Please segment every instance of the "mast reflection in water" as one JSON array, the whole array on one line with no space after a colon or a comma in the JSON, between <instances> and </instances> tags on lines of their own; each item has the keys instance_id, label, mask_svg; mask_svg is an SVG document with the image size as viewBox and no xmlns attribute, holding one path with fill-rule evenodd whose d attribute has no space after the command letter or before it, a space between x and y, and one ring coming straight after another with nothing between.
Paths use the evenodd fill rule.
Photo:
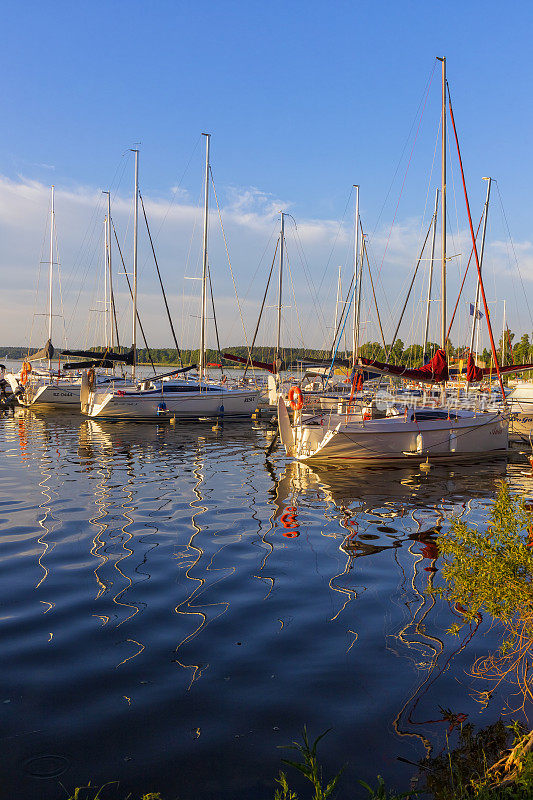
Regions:
<instances>
[{"instance_id":1,"label":"mast reflection in water","mask_svg":"<svg viewBox=\"0 0 533 800\"><path fill-rule=\"evenodd\" d=\"M468 690L467 669L479 647L490 648L492 641L486 620L459 642L446 635L454 613L426 589L440 582L436 534L447 531L451 514L459 514L480 525L506 467L485 465L453 471L438 467L428 475L399 471L350 473L343 470L318 470L278 458L265 463L263 436L245 424L214 433L209 426L126 425L24 411L2 418L0 444L3 453L0 540L2 658L0 668L4 755L1 778L6 796L56 798L59 786L120 779L122 793L155 790L185 798L271 797L280 762L279 746L294 740L305 723L313 736L334 727L322 744L322 759L333 769L348 761L344 786L353 787L357 778L373 781L377 773L404 789L415 769L397 761L398 756L414 761L440 746L453 721L467 716L482 725L498 715L498 699L481 715ZM514 489L530 492L533 482L518 466L506 469Z\"/></svg>"}]
</instances>

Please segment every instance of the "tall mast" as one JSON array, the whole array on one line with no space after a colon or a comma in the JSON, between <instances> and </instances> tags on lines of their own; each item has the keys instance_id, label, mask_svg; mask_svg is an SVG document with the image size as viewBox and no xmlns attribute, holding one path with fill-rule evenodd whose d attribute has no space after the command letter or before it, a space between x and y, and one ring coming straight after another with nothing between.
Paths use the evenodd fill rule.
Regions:
<instances>
[{"instance_id":1,"label":"tall mast","mask_svg":"<svg viewBox=\"0 0 533 800\"><path fill-rule=\"evenodd\" d=\"M282 300L283 263L284 255L284 212L280 212L281 216L280 235L280 248L279 269L278 292L277 333L275 359L276 371L279 372L277 365L280 355L281 333Z\"/></svg>"},{"instance_id":2,"label":"tall mast","mask_svg":"<svg viewBox=\"0 0 533 800\"><path fill-rule=\"evenodd\" d=\"M136 343L137 317L137 262L138 240L138 197L139 193L138 178L138 164L139 150L132 150L135 154L135 184L134 207L134 237L133 260L133 308L132 331L133 365L132 363L132 381L135 382L137 360Z\"/></svg>"},{"instance_id":3,"label":"tall mast","mask_svg":"<svg viewBox=\"0 0 533 800\"><path fill-rule=\"evenodd\" d=\"M502 344L501 367L505 366L505 345L506 323L506 302L504 298L503 303L503 321Z\"/></svg>"},{"instance_id":4,"label":"tall mast","mask_svg":"<svg viewBox=\"0 0 533 800\"><path fill-rule=\"evenodd\" d=\"M111 220L110 191L102 192L107 195L107 207L106 230L106 234L107 246L106 251L108 278L109 294L109 312L111 335L111 349L114 349L114 324L113 311L114 299L113 290L112 271Z\"/></svg>"},{"instance_id":5,"label":"tall mast","mask_svg":"<svg viewBox=\"0 0 533 800\"><path fill-rule=\"evenodd\" d=\"M107 235L108 231L107 222L107 215L104 219L104 337L106 350L109 346L108 321L108 273L107 254L108 246Z\"/></svg>"},{"instance_id":6,"label":"tall mast","mask_svg":"<svg viewBox=\"0 0 533 800\"><path fill-rule=\"evenodd\" d=\"M199 367L199 378L201 383L205 369L206 326L207 286L208 260L208 212L209 190L209 168L210 134L205 133L201 135L206 137L205 185L204 188L204 216L203 239L203 260L202 283L201 316L200 362Z\"/></svg>"},{"instance_id":7,"label":"tall mast","mask_svg":"<svg viewBox=\"0 0 533 800\"><path fill-rule=\"evenodd\" d=\"M358 285L357 280L359 243L359 186L357 185L352 186L356 191L355 219L354 264L354 283L353 304L352 359L353 366L355 366L357 344L356 340L357 336L357 317L358 299L357 295Z\"/></svg>"},{"instance_id":8,"label":"tall mast","mask_svg":"<svg viewBox=\"0 0 533 800\"><path fill-rule=\"evenodd\" d=\"M356 337L356 347L355 352L357 357L359 353L360 341L360 334L361 322L360 320L361 314L362 280L363 262L364 235L361 230L362 241L362 245L360 249L359 258L358 280L357 287L357 314Z\"/></svg>"},{"instance_id":9,"label":"tall mast","mask_svg":"<svg viewBox=\"0 0 533 800\"><path fill-rule=\"evenodd\" d=\"M482 233L479 256L480 269L482 268L488 215L489 203L492 179L489 177L482 179L487 181L487 191L484 209ZM478 309L479 305L480 287L479 277L477 277L476 292L472 325L470 345L470 353L473 353L474 338L477 325Z\"/></svg>"},{"instance_id":10,"label":"tall mast","mask_svg":"<svg viewBox=\"0 0 533 800\"><path fill-rule=\"evenodd\" d=\"M51 342L52 336L53 299L53 288L54 236L55 220L54 197L54 191L55 187L52 184L51 189L51 206L49 256L49 310L48 333L48 338ZM51 359L48 359L48 368L51 369Z\"/></svg>"},{"instance_id":11,"label":"tall mast","mask_svg":"<svg viewBox=\"0 0 533 800\"><path fill-rule=\"evenodd\" d=\"M341 274L342 266L338 266L338 275L337 294L335 307L334 324L334 339L332 351L332 357L335 350L335 341L337 334L338 311L341 300L342 295L341 282Z\"/></svg>"},{"instance_id":12,"label":"tall mast","mask_svg":"<svg viewBox=\"0 0 533 800\"><path fill-rule=\"evenodd\" d=\"M429 277L426 316L423 350L423 357L425 357L428 337L430 310L431 292L432 286L433 268L435 247L437 220L439 190L437 187L436 191L434 211L431 249Z\"/></svg>"},{"instance_id":13,"label":"tall mast","mask_svg":"<svg viewBox=\"0 0 533 800\"><path fill-rule=\"evenodd\" d=\"M446 98L446 58L440 58L442 66L442 119L441 164L441 347L444 351L446 343L446 209Z\"/></svg>"}]
</instances>

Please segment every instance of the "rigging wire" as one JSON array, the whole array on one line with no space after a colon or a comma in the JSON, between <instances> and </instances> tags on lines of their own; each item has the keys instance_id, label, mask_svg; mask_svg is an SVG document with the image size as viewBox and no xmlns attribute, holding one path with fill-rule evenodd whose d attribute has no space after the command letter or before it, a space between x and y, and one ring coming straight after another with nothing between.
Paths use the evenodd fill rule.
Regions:
<instances>
[{"instance_id":1,"label":"rigging wire","mask_svg":"<svg viewBox=\"0 0 533 800\"><path fill-rule=\"evenodd\" d=\"M45 222L43 234L38 270L38 274L34 298L34 304L29 335L27 342L27 355L29 355L33 338L33 332L35 320L37 313L37 305L40 281L41 279L41 268L44 261L44 257L47 235L47 225ZM48 204L47 216L46 219L50 218L51 204L51 197Z\"/></svg>"},{"instance_id":2,"label":"rigging wire","mask_svg":"<svg viewBox=\"0 0 533 800\"><path fill-rule=\"evenodd\" d=\"M260 323L266 300L270 282L276 258L277 252L279 245L279 236L278 238L271 266L262 302L256 326L252 340L250 348L250 353L252 355ZM245 377L248 367L248 362L245 367L243 377Z\"/></svg>"},{"instance_id":3,"label":"rigging wire","mask_svg":"<svg viewBox=\"0 0 533 800\"><path fill-rule=\"evenodd\" d=\"M211 273L209 263L207 269L207 274L209 282L211 301L213 316L214 326L216 338L217 346L217 352L219 357L219 361L222 362L222 355L221 351L217 320L214 299L213 288L211 278ZM220 363L221 375L223 375L224 371L222 363Z\"/></svg>"},{"instance_id":4,"label":"rigging wire","mask_svg":"<svg viewBox=\"0 0 533 800\"><path fill-rule=\"evenodd\" d=\"M239 297L237 291L235 279L231 263L224 227L222 221L221 212L216 191L212 170L209 165L209 170L215 199L221 228L229 267L235 293L245 340L249 358L251 359L251 354L243 318ZM254 369L252 364L252 370ZM255 371L254 374L254 379L255 377Z\"/></svg>"},{"instance_id":5,"label":"rigging wire","mask_svg":"<svg viewBox=\"0 0 533 800\"><path fill-rule=\"evenodd\" d=\"M316 291L299 233L298 227L295 219L291 214L287 213L284 215L291 218L293 222L295 230L295 239L297 250L303 269L310 295L315 307L316 317L321 329L321 334L325 342L326 338L326 326L318 295ZM310 316L307 321L310 322Z\"/></svg>"},{"instance_id":6,"label":"rigging wire","mask_svg":"<svg viewBox=\"0 0 533 800\"><path fill-rule=\"evenodd\" d=\"M380 274L383 266L393 228L395 222L404 188L414 152L414 148L417 141L425 109L427 102L432 81L436 66L436 60L426 87L425 97L423 101L423 105L419 117L418 125L416 131L401 187L400 192L389 231L384 252L382 258L378 271L378 275Z\"/></svg>"},{"instance_id":7,"label":"rigging wire","mask_svg":"<svg viewBox=\"0 0 533 800\"><path fill-rule=\"evenodd\" d=\"M290 259L288 253L288 249L285 250L286 254L287 268L288 268L292 291L293 295L294 303L298 326L300 333L301 347L305 348L304 338L297 304L292 274L292 271L290 265Z\"/></svg>"},{"instance_id":8,"label":"rigging wire","mask_svg":"<svg viewBox=\"0 0 533 800\"><path fill-rule=\"evenodd\" d=\"M172 319L169 308L167 299L158 264L154 246L148 222L143 199L142 194L139 192L143 214L150 243L153 255L157 273L163 297L168 319L170 325L171 331L179 358L180 366L183 366L182 355L177 340Z\"/></svg>"},{"instance_id":9,"label":"rigging wire","mask_svg":"<svg viewBox=\"0 0 533 800\"><path fill-rule=\"evenodd\" d=\"M133 301L133 293L129 277L126 271L126 268L115 227L113 221L111 220L112 226L124 271L124 274L126 278L132 301ZM152 358L150 349L148 346L143 326L142 325L138 309L136 311L136 315L144 342L147 353L155 375L157 372Z\"/></svg>"},{"instance_id":10,"label":"rigging wire","mask_svg":"<svg viewBox=\"0 0 533 800\"><path fill-rule=\"evenodd\" d=\"M331 261L332 256L341 232L346 214L353 192L354 187L352 186L345 206L343 214L339 223L335 237L325 266L322 275L318 288L318 292L321 292L323 283Z\"/></svg>"},{"instance_id":11,"label":"rigging wire","mask_svg":"<svg viewBox=\"0 0 533 800\"><path fill-rule=\"evenodd\" d=\"M532 329L533 327L533 319L526 292L515 248L506 214L504 209L502 196L500 191L498 182L494 181L496 184L499 199L503 217L506 226L509 239L513 253L520 281L526 302Z\"/></svg>"}]
</instances>

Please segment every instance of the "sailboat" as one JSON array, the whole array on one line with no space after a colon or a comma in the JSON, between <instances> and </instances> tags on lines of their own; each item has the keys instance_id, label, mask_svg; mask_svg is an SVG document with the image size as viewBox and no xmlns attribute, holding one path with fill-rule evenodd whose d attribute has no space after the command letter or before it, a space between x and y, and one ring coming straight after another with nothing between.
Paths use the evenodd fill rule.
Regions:
<instances>
[{"instance_id":1,"label":"sailboat","mask_svg":"<svg viewBox=\"0 0 533 800\"><path fill-rule=\"evenodd\" d=\"M423 460L450 462L506 453L508 446L508 414L499 412L482 412L459 409L450 410L444 406L433 408L417 408L399 407L393 404L384 409L372 408L368 419L346 413L305 415L298 408L291 423L284 400L280 397L278 401L278 421L280 437L288 456L300 461L326 461L365 466L380 465L402 465ZM442 65L441 232L441 347L430 362L421 368L411 370L361 358L357 360L361 369L369 365L385 374L392 374L404 379L443 385L449 377L446 355L446 123L447 104L446 59L439 59ZM499 374L499 369L482 280L480 266L465 185L465 197L481 292L486 314L494 360ZM456 138L462 174L464 178L453 114L450 101L450 113ZM502 397L505 404L503 385L500 377Z\"/></svg>"},{"instance_id":2,"label":"sailboat","mask_svg":"<svg viewBox=\"0 0 533 800\"><path fill-rule=\"evenodd\" d=\"M18 401L21 405L28 407L39 406L51 408L66 408L74 410L79 407L81 378L63 374L58 366L57 371L52 370L52 360L55 351L52 343L53 323L54 244L55 222L54 185L51 189L49 258L48 303L48 339L44 348L34 353L24 361L20 373L9 373L5 376L11 387L13 392L17 393ZM35 366L35 362L47 361L47 367Z\"/></svg>"},{"instance_id":3,"label":"sailboat","mask_svg":"<svg viewBox=\"0 0 533 800\"><path fill-rule=\"evenodd\" d=\"M208 226L210 162L210 134L203 134L206 138L204 205L202 290L201 303L200 360L197 380L185 380L179 377L181 373L189 372L195 367L187 367L137 382L136 369L138 207L139 190L138 177L138 151L135 152L134 242L133 265L133 298L132 346L133 356L131 385L103 390L96 383L91 385L87 374L82 378L81 399L81 411L88 416L116 420L133 420L221 418L227 419L249 418L256 409L259 392L256 388L243 389L229 387L224 383L213 383L206 378L207 285L209 275L208 256Z\"/></svg>"}]
</instances>

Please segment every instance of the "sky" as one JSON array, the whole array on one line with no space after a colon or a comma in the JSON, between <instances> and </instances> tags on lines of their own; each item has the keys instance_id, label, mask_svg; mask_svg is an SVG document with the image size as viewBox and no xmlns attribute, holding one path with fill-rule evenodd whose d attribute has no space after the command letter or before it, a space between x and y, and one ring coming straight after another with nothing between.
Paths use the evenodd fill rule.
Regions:
<instances>
[{"instance_id":1,"label":"sky","mask_svg":"<svg viewBox=\"0 0 533 800\"><path fill-rule=\"evenodd\" d=\"M286 212L287 249L282 336L284 345L322 347L332 342L339 266L345 292L353 270L354 184L360 185L360 209L385 337L391 339L431 216L435 189L439 185L440 65L434 57L445 56L475 228L485 199L486 176L493 176L484 268L493 324L501 329L505 299L507 323L518 336L533 330L533 246L529 184L533 157L530 144L532 125L530 44L533 8L528 2L448 2L255 2L140 2L136 0L37 3L30 1L4 7L0 79L3 99L0 144L0 264L4 301L0 345L41 344L45 331L47 246L50 185L55 184L57 262L54 284L54 343L83 347L101 343L104 332L103 244L104 190L112 190L112 214L127 267L132 268L133 147L140 150L140 185L181 347L198 344L204 142L203 132L211 133L211 165L226 243L212 190L209 229L209 257L221 343L228 346L251 341L276 245L280 209ZM449 305L453 306L470 251L459 170L450 128L448 190ZM139 242L139 308L150 346L172 346L147 235L141 224ZM400 333L405 342L422 341L429 263L426 251ZM131 344L131 313L118 252L113 251L114 279L122 342ZM468 308L475 292L473 275L467 279L452 342L468 341ZM273 276L257 341L262 344L274 343L276 302ZM362 313L365 339L379 340L380 333L367 278ZM437 338L439 301L432 300L430 338ZM208 343L215 344L212 320Z\"/></svg>"}]
</instances>

